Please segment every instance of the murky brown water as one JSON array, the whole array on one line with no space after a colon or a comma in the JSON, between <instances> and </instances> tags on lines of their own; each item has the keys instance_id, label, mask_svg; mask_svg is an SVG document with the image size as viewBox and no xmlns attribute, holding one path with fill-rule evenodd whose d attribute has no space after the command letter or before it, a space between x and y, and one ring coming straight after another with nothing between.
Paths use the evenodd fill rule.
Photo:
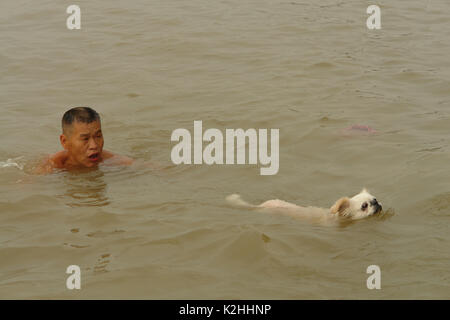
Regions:
<instances>
[{"instance_id":1,"label":"murky brown water","mask_svg":"<svg viewBox=\"0 0 450 320\"><path fill-rule=\"evenodd\" d=\"M78 1L82 14L82 30L68 31L65 25L67 7L71 2L3 0L0 12L0 66L0 298L147 298L331 299L352 298L385 299L448 299L450 295L450 115L450 39L449 2L445 0L377 1L382 11L382 30L368 30L365 24L367 3L359 1L205 1ZM171 134L175 128L193 129L193 120L202 120L204 128L280 128L280 170L276 176L260 176L258 166L170 166ZM70 106L89 105L101 113L107 149L145 161L158 162L166 168L157 172L138 165L127 168L107 168L80 174L62 172L47 176L30 176L26 169L39 155L57 151L60 117ZM343 228L314 226L284 217L231 208L223 201L228 194L238 193L252 203L278 198L304 205L330 206L339 196L357 194L364 185L379 199L390 214L383 219L368 219ZM82 290L66 290L66 267L73 264L81 266ZM366 267L374 264L381 267L381 290L366 289ZM342 135L342 129L357 124L370 126L378 133Z\"/></svg>"}]
</instances>

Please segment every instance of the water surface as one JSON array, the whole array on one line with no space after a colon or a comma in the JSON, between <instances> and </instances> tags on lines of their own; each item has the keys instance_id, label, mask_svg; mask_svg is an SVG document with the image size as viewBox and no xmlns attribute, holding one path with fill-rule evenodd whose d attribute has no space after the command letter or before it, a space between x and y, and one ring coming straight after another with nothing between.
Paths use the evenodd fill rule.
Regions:
<instances>
[{"instance_id":1,"label":"water surface","mask_svg":"<svg viewBox=\"0 0 450 320\"><path fill-rule=\"evenodd\" d=\"M450 158L449 135L450 42L449 3L443 0L377 1L382 11L382 30L366 29L366 4L356 0L328 1L157 1L79 1L82 13L82 30L66 30L66 8L71 2L3 0L1 14L0 82L0 298L30 298L253 299L448 299L450 295L450 211ZM280 128L280 170L276 176L260 176L258 166L172 166L170 133L177 128L193 129L193 120L202 120L204 128ZM60 172L46 176L31 176L26 170L39 156L59 151L60 117L70 106L91 106L101 114L106 149L148 162L159 162L164 169L156 171L142 166L110 168L81 173ZM300 204L328 207L341 196L357 194L365 186L391 214L384 219L369 219L344 227L321 227L270 214L260 214L230 207L223 201L228 194L238 193L253 204L276 198ZM82 290L70 291L65 288L66 267L79 264L82 272ZM374 264L380 266L382 274L381 290L366 289L367 267ZM376 134L342 134L343 129L353 125L366 125L376 130Z\"/></svg>"}]
</instances>

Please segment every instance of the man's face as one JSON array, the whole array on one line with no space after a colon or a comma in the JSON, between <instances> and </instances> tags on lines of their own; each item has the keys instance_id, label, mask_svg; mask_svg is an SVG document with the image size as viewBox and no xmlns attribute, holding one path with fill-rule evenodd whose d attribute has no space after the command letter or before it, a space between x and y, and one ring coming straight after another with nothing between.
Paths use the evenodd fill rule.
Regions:
<instances>
[{"instance_id":1,"label":"man's face","mask_svg":"<svg viewBox=\"0 0 450 320\"><path fill-rule=\"evenodd\" d=\"M102 159L102 151L104 142L101 129L101 125L99 121L95 121L88 123L79 122L75 121L69 129L67 135L64 134L60 136L61 144L68 153L67 165L83 167L95 167Z\"/></svg>"}]
</instances>

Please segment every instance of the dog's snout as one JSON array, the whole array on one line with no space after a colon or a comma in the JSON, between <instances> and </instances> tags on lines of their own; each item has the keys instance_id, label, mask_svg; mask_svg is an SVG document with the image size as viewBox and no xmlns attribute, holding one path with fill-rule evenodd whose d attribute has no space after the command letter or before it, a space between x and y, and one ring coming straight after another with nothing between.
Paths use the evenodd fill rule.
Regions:
<instances>
[{"instance_id":1,"label":"dog's snout","mask_svg":"<svg viewBox=\"0 0 450 320\"><path fill-rule=\"evenodd\" d=\"M375 206L375 210L374 214L375 214L381 211L382 209L381 203L378 202L376 198L374 198L374 199L370 201L370 203L374 208Z\"/></svg>"}]
</instances>

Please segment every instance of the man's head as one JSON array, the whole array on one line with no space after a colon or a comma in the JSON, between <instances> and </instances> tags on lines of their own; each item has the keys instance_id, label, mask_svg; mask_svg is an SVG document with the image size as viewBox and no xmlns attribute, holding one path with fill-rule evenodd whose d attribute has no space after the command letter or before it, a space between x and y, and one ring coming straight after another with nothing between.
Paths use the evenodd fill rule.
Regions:
<instances>
[{"instance_id":1,"label":"man's head","mask_svg":"<svg viewBox=\"0 0 450 320\"><path fill-rule=\"evenodd\" d=\"M96 111L88 107L77 107L69 110L63 115L62 122L62 129L63 133L60 136L60 141L62 146L68 153L67 165L82 167L92 167L98 164L102 159L102 151L104 142L101 129L100 116Z\"/></svg>"}]
</instances>

